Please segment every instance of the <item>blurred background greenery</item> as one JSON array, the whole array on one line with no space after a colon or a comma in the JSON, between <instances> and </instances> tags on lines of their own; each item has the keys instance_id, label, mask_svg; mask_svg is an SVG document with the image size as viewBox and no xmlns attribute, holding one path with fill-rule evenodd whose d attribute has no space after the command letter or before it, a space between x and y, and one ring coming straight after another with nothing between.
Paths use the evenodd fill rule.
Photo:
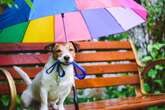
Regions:
<instances>
[{"instance_id":1,"label":"blurred background greenery","mask_svg":"<svg viewBox=\"0 0 165 110\"><path fill-rule=\"evenodd\" d=\"M124 40L129 38L133 39L134 42L138 51L138 53L140 60L146 64L150 61L153 60L161 59L165 58L165 0L135 0L137 1L143 5L148 11L148 18L147 22L137 27L136 27L125 33L114 35L107 37L103 37L98 40L100 40L104 41L105 40L111 41L112 40ZM159 93L164 92L165 94L165 75L159 73L165 73L165 65L158 65L153 69L146 74L144 88L146 92L151 93ZM106 93L100 96L98 95L91 97L85 98L87 97L80 97L84 94L82 90L78 91L79 95L79 102L87 102L105 99L123 97L130 96L134 96L135 94L135 88L131 86L127 85L128 86L112 87L103 88L105 92ZM14 6L17 7L16 3L15 5L13 1L14 0L0 0L0 13L2 10L1 8L4 8L8 6L10 7ZM1 96L0 99L0 104L3 108L3 110L7 110L7 107L10 99L9 96ZM155 106L146 108L145 110L165 110L165 105L160 105L162 106ZM17 101L17 109L15 110L21 110L20 107L20 99L18 96ZM72 103L72 98L68 98L65 103ZM29 0L25 0L30 7L31 5L31 1Z\"/></svg>"}]
</instances>

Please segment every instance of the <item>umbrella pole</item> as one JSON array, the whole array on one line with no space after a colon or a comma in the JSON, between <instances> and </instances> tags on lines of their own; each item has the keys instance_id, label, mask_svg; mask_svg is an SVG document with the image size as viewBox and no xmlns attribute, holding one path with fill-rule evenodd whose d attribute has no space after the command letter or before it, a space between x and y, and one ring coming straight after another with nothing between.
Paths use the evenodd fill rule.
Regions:
<instances>
[{"instance_id":1,"label":"umbrella pole","mask_svg":"<svg viewBox=\"0 0 165 110\"><path fill-rule=\"evenodd\" d=\"M64 18L64 13L61 14L62 18L62 21L64 29L65 39L67 43L68 40L66 33L66 30Z\"/></svg>"}]
</instances>

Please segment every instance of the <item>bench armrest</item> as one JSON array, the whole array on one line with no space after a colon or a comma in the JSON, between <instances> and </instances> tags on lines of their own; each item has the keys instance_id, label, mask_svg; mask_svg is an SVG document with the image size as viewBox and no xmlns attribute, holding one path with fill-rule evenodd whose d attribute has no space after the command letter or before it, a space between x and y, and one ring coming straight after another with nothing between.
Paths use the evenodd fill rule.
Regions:
<instances>
[{"instance_id":1,"label":"bench armrest","mask_svg":"<svg viewBox=\"0 0 165 110\"><path fill-rule=\"evenodd\" d=\"M142 72L141 71L141 75L143 78L145 74L149 72L152 68L159 64L165 64L165 59L162 59L158 60L149 62Z\"/></svg>"},{"instance_id":2,"label":"bench armrest","mask_svg":"<svg viewBox=\"0 0 165 110\"><path fill-rule=\"evenodd\" d=\"M2 68L0 68L0 74L4 74L8 82L10 90L11 99L10 103L9 110L14 110L16 105L16 101L17 93L15 84L14 80L11 75L8 71Z\"/></svg>"},{"instance_id":3,"label":"bench armrest","mask_svg":"<svg viewBox=\"0 0 165 110\"><path fill-rule=\"evenodd\" d=\"M132 40L130 39L129 38L129 42L132 48L133 52L135 56L136 64L137 62L138 67L142 68L146 67L145 66L138 58L137 52L134 44Z\"/></svg>"}]
</instances>

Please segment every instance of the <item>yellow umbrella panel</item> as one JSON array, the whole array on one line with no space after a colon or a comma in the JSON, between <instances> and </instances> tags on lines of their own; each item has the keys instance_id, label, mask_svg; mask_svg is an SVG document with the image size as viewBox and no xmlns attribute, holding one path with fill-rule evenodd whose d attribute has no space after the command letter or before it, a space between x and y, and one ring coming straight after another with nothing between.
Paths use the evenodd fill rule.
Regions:
<instances>
[{"instance_id":1,"label":"yellow umbrella panel","mask_svg":"<svg viewBox=\"0 0 165 110\"><path fill-rule=\"evenodd\" d=\"M54 33L55 17L53 16L48 16L50 17L45 17L30 21L31 22L26 22L22 23L6 28L2 30L0 30L0 42L3 43L16 43L20 42L27 43L39 43L54 42L55 40Z\"/></svg>"},{"instance_id":2,"label":"yellow umbrella panel","mask_svg":"<svg viewBox=\"0 0 165 110\"><path fill-rule=\"evenodd\" d=\"M52 16L48 16L50 17L46 17L30 21L30 22L27 29L25 34L24 37L23 42L53 42L55 41L54 36L54 17Z\"/></svg>"}]
</instances>

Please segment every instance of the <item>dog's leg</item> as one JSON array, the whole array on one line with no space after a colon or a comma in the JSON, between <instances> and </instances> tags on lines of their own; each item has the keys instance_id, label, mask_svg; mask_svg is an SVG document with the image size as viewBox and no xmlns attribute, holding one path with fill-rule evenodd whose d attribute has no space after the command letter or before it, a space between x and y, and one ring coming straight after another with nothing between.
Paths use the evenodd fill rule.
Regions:
<instances>
[{"instance_id":1,"label":"dog's leg","mask_svg":"<svg viewBox=\"0 0 165 110\"><path fill-rule=\"evenodd\" d=\"M55 108L55 110L58 109L57 103L59 102L59 98L56 100L51 102L51 104L54 110Z\"/></svg>"},{"instance_id":2,"label":"dog's leg","mask_svg":"<svg viewBox=\"0 0 165 110\"><path fill-rule=\"evenodd\" d=\"M24 110L26 110L26 107L27 109L30 105L32 101L32 95L30 91L26 90L25 90L21 96L21 98Z\"/></svg>"},{"instance_id":3,"label":"dog's leg","mask_svg":"<svg viewBox=\"0 0 165 110\"><path fill-rule=\"evenodd\" d=\"M66 96L65 96L61 98L59 102L58 109L61 110L65 110L63 103L64 103Z\"/></svg>"},{"instance_id":4,"label":"dog's leg","mask_svg":"<svg viewBox=\"0 0 165 110\"><path fill-rule=\"evenodd\" d=\"M61 95L63 96L60 96L59 102L58 106L59 110L65 110L64 106L64 102L66 98L69 94L71 90L71 87L70 90L69 90L65 93Z\"/></svg>"},{"instance_id":5,"label":"dog's leg","mask_svg":"<svg viewBox=\"0 0 165 110\"><path fill-rule=\"evenodd\" d=\"M45 88L41 87L40 93L41 101L41 106L40 110L48 110L48 93Z\"/></svg>"}]
</instances>

